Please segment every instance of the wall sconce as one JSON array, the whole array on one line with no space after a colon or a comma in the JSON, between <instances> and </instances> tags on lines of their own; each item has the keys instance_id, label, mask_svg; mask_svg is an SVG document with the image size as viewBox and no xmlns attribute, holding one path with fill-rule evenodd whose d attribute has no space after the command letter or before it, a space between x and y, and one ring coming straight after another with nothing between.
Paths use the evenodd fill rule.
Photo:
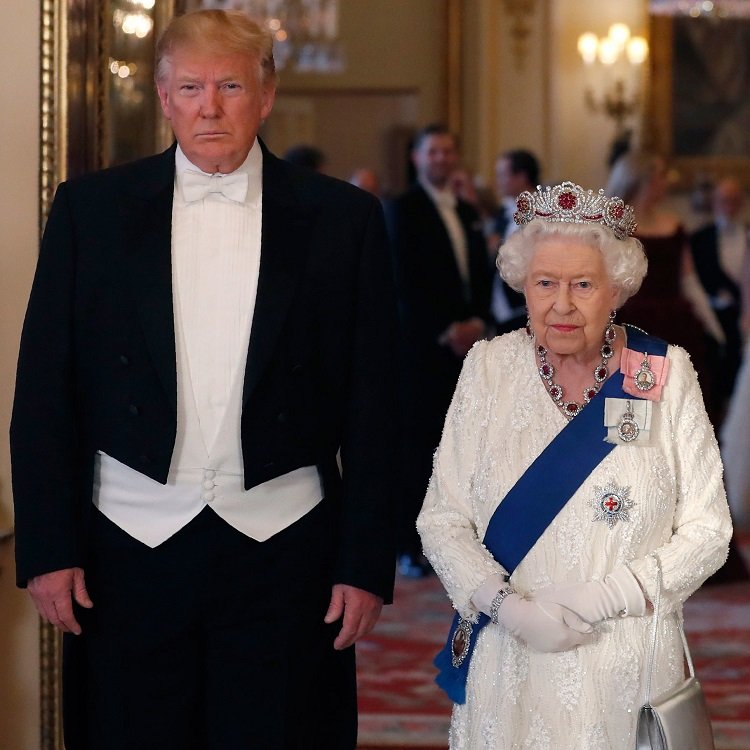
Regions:
<instances>
[{"instance_id":1,"label":"wall sconce","mask_svg":"<svg viewBox=\"0 0 750 750\"><path fill-rule=\"evenodd\" d=\"M640 102L641 66L648 56L649 50L648 42L644 37L631 35L630 27L623 23L615 23L610 26L608 36L601 38L591 32L586 32L579 37L577 46L586 70L585 102L593 112L603 112L614 120L616 125L616 140L626 135L625 121L638 110Z\"/></svg>"}]
</instances>

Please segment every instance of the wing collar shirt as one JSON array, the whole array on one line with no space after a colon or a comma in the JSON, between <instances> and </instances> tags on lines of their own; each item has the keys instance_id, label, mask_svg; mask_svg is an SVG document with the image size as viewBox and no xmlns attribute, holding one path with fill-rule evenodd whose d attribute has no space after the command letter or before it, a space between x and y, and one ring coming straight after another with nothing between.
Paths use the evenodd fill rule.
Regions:
<instances>
[{"instance_id":1,"label":"wing collar shirt","mask_svg":"<svg viewBox=\"0 0 750 750\"><path fill-rule=\"evenodd\" d=\"M207 506L248 537L263 541L300 518L319 502L323 495L316 466L304 467L245 491L243 487L242 450L240 432L243 382L260 269L262 214L262 153L257 139L242 166L230 175L208 175L192 165L178 145L176 152L176 170L172 222L172 276L177 368L177 436L167 484L163 486L100 451L95 467L94 504L123 530L152 548L168 539Z\"/></svg>"}]
</instances>

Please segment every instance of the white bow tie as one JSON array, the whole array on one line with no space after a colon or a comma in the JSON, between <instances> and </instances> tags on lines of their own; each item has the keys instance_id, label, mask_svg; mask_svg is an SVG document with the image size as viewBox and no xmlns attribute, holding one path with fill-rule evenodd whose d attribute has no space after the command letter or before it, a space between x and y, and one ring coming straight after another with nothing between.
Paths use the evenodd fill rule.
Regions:
<instances>
[{"instance_id":1,"label":"white bow tie","mask_svg":"<svg viewBox=\"0 0 750 750\"><path fill-rule=\"evenodd\" d=\"M220 193L230 200L240 203L245 203L248 187L248 176L246 172L234 172L226 175L220 174L207 175L193 170L185 170L181 175L180 184L183 197L186 202L192 202L201 200L211 193Z\"/></svg>"}]
</instances>

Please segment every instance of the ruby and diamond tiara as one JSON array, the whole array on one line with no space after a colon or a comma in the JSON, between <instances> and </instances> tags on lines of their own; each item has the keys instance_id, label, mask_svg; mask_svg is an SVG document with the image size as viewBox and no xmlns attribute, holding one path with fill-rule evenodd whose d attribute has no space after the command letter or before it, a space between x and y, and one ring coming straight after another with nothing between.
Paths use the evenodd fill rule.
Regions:
<instances>
[{"instance_id":1,"label":"ruby and diamond tiara","mask_svg":"<svg viewBox=\"0 0 750 750\"><path fill-rule=\"evenodd\" d=\"M580 185L567 181L555 186L543 188L539 185L535 192L524 191L517 197L517 209L513 218L517 225L524 225L537 218L555 222L582 223L599 223L611 229L617 239L623 240L634 234L637 227L632 207L625 204L621 198L606 196L602 188L596 194L591 190L584 190Z\"/></svg>"}]
</instances>

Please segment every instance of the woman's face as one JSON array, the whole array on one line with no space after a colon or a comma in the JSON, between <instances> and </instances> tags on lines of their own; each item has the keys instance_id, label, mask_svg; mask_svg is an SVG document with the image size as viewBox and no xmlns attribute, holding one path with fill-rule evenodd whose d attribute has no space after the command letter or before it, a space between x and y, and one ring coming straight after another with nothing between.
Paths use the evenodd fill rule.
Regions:
<instances>
[{"instance_id":1,"label":"woman's face","mask_svg":"<svg viewBox=\"0 0 750 750\"><path fill-rule=\"evenodd\" d=\"M665 196L668 190L668 183L666 165L660 158L654 158L650 175L644 182L642 190L644 203L651 204L659 203Z\"/></svg>"},{"instance_id":2,"label":"woman's face","mask_svg":"<svg viewBox=\"0 0 750 750\"><path fill-rule=\"evenodd\" d=\"M618 291L609 280L600 251L574 238L553 235L541 241L532 257L524 288L531 324L537 342L553 353L560 355L579 355L596 358L602 343L610 312L616 306Z\"/></svg>"}]
</instances>

